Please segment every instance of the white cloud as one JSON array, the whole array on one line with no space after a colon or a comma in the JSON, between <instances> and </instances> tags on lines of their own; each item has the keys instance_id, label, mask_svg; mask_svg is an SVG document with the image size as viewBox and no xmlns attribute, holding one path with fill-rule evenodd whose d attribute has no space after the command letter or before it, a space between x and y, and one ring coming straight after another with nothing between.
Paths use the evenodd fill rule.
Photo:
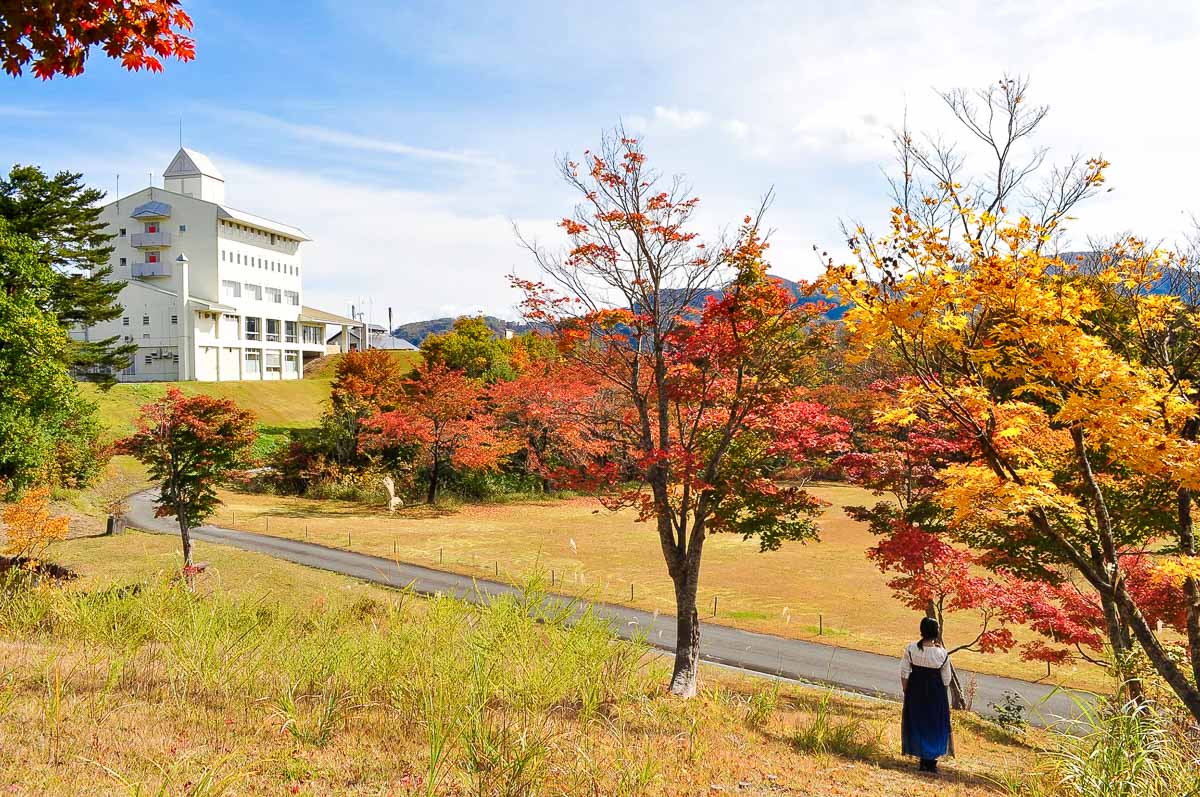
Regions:
<instances>
[{"instance_id":1,"label":"white cloud","mask_svg":"<svg viewBox=\"0 0 1200 797\"><path fill-rule=\"evenodd\" d=\"M511 292L505 275L528 265L528 255L518 247L510 219L499 212L476 214L461 195L374 187L296 172L267 169L239 162L221 162L231 202L259 214L301 227L314 239L302 247L305 266L305 303L343 313L352 302L366 307L376 322L386 319L388 306L393 307L397 322L482 311L512 318L517 297ZM548 221L534 219L524 224L534 229L551 228Z\"/></svg>"},{"instance_id":2,"label":"white cloud","mask_svg":"<svg viewBox=\"0 0 1200 797\"><path fill-rule=\"evenodd\" d=\"M737 119L730 119L722 124L722 128L735 139L744 140L749 136L751 128L748 124Z\"/></svg>"},{"instance_id":3,"label":"white cloud","mask_svg":"<svg viewBox=\"0 0 1200 797\"><path fill-rule=\"evenodd\" d=\"M685 131L694 130L707 126L710 120L709 114L703 111L660 106L655 106L653 112L655 121L667 127Z\"/></svg>"}]
</instances>

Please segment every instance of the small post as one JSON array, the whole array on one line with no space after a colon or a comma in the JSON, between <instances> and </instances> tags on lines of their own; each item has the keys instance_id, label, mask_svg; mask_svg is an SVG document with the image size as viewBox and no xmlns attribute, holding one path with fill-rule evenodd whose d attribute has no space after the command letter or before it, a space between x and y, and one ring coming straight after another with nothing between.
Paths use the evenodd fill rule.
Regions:
<instances>
[{"instance_id":1,"label":"small post","mask_svg":"<svg viewBox=\"0 0 1200 797\"><path fill-rule=\"evenodd\" d=\"M498 565L498 560L494 562L495 574L495 575L498 579L499 574Z\"/></svg>"},{"instance_id":2,"label":"small post","mask_svg":"<svg viewBox=\"0 0 1200 797\"><path fill-rule=\"evenodd\" d=\"M718 596L714 594L713 601L713 616L716 617L718 610Z\"/></svg>"},{"instance_id":3,"label":"small post","mask_svg":"<svg viewBox=\"0 0 1200 797\"><path fill-rule=\"evenodd\" d=\"M309 524L305 523L304 528L304 538L306 542L307 542L309 538L309 534L308 525Z\"/></svg>"},{"instance_id":4,"label":"small post","mask_svg":"<svg viewBox=\"0 0 1200 797\"><path fill-rule=\"evenodd\" d=\"M630 584L630 601L632 602L634 599L634 584L632 581Z\"/></svg>"},{"instance_id":5,"label":"small post","mask_svg":"<svg viewBox=\"0 0 1200 797\"><path fill-rule=\"evenodd\" d=\"M439 548L439 564L444 564L444 550L443 548Z\"/></svg>"},{"instance_id":6,"label":"small post","mask_svg":"<svg viewBox=\"0 0 1200 797\"><path fill-rule=\"evenodd\" d=\"M266 533L270 534L269 533L269 516L265 516L265 525Z\"/></svg>"},{"instance_id":7,"label":"small post","mask_svg":"<svg viewBox=\"0 0 1200 797\"><path fill-rule=\"evenodd\" d=\"M551 586L553 587L555 584L555 572L552 568L551 573Z\"/></svg>"},{"instance_id":8,"label":"small post","mask_svg":"<svg viewBox=\"0 0 1200 797\"><path fill-rule=\"evenodd\" d=\"M351 534L348 530L347 535L347 549L350 549L351 545Z\"/></svg>"},{"instance_id":9,"label":"small post","mask_svg":"<svg viewBox=\"0 0 1200 797\"><path fill-rule=\"evenodd\" d=\"M818 631L819 635L823 635L823 613L818 615L819 620L819 624Z\"/></svg>"},{"instance_id":10,"label":"small post","mask_svg":"<svg viewBox=\"0 0 1200 797\"><path fill-rule=\"evenodd\" d=\"M396 556L398 555L398 545L396 541L394 539L393 544L393 555Z\"/></svg>"}]
</instances>

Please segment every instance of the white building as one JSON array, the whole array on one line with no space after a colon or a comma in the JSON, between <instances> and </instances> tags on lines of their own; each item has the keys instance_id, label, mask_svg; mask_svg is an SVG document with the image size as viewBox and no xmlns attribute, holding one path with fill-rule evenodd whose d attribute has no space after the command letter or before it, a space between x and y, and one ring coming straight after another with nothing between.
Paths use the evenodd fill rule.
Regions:
<instances>
[{"instance_id":1,"label":"white building","mask_svg":"<svg viewBox=\"0 0 1200 797\"><path fill-rule=\"evenodd\" d=\"M327 325L353 326L353 320L303 306L302 242L310 240L300 229L225 206L223 177L206 156L182 147L163 174L163 188L148 187L106 205L101 216L113 236L113 278L129 282L119 296L125 311L118 319L75 332L88 340L118 336L139 346L131 366L117 377L122 381L196 380L217 381L300 379L305 361L326 354Z\"/></svg>"}]
</instances>

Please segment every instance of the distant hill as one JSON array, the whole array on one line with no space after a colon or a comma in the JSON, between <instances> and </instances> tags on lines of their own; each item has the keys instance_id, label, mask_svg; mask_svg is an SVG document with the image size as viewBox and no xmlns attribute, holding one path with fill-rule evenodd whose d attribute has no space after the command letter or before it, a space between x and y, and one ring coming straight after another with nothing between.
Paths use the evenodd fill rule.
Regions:
<instances>
[{"instance_id":1,"label":"distant hill","mask_svg":"<svg viewBox=\"0 0 1200 797\"><path fill-rule=\"evenodd\" d=\"M395 336L418 346L429 335L443 333L451 329L457 317L446 317L398 325L392 332ZM799 283L772 274L772 278L782 283L796 299L797 304L826 301L836 305L826 313L826 317L833 320L839 319L844 315L846 308L838 305L830 298L820 294L806 295ZM512 330L514 334L523 334L530 331L533 327L525 323L509 321L491 316L484 316L485 323L498 337L502 337L506 330ZM691 303L698 308L711 296L720 296L721 290L707 290L702 293Z\"/></svg>"},{"instance_id":2,"label":"distant hill","mask_svg":"<svg viewBox=\"0 0 1200 797\"><path fill-rule=\"evenodd\" d=\"M449 331L457 317L445 317L436 319L408 323L397 326L392 332L395 336L418 346L428 335L439 334ZM511 330L516 334L522 334L532 329L529 325L517 322L513 322L491 316L483 316L484 320L488 327L499 337L503 337L506 330Z\"/></svg>"}]
</instances>

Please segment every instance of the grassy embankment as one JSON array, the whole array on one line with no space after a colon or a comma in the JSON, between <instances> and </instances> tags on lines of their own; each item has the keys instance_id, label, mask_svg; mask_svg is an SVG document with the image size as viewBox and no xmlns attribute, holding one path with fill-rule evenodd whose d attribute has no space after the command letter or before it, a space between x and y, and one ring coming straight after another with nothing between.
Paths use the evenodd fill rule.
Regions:
<instances>
[{"instance_id":1,"label":"grassy embankment","mask_svg":"<svg viewBox=\"0 0 1200 797\"><path fill-rule=\"evenodd\" d=\"M683 702L663 694L667 664L642 646L614 642L598 623L567 627L552 616L539 625L518 602L500 601L486 608L409 596L245 552L199 543L199 556L211 563L194 596L163 580L178 568L177 542L170 538L132 533L120 537L69 541L55 547L55 557L84 575L66 588L45 587L10 594L0 605L1 705L0 787L14 794L270 794L345 795L469 794L512 795L605 794L978 795L997 793L990 781L1033 765L1029 747L966 714L955 719L959 756L939 782L925 779L897 755L898 707L707 671L699 698Z\"/></svg>"}]
</instances>

